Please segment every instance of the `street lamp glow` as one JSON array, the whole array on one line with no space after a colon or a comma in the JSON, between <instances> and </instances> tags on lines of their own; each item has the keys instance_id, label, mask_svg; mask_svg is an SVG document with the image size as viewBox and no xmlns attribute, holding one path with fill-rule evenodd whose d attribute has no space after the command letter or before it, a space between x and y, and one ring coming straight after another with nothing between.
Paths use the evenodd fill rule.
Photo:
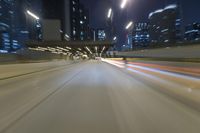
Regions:
<instances>
[{"instance_id":1,"label":"street lamp glow","mask_svg":"<svg viewBox=\"0 0 200 133\"><path fill-rule=\"evenodd\" d=\"M31 16L37 20L41 19L36 15L28 10L27 9L27 13Z\"/></svg>"},{"instance_id":2,"label":"street lamp glow","mask_svg":"<svg viewBox=\"0 0 200 133\"><path fill-rule=\"evenodd\" d=\"M106 47L104 46L101 52L102 53L103 53Z\"/></svg>"},{"instance_id":3,"label":"street lamp glow","mask_svg":"<svg viewBox=\"0 0 200 133\"><path fill-rule=\"evenodd\" d=\"M95 48L96 54L98 50L98 49L96 46Z\"/></svg>"},{"instance_id":4,"label":"street lamp glow","mask_svg":"<svg viewBox=\"0 0 200 133\"><path fill-rule=\"evenodd\" d=\"M105 46L104 46L100 54L100 56L101 58L104 51L106 48Z\"/></svg>"},{"instance_id":5,"label":"street lamp glow","mask_svg":"<svg viewBox=\"0 0 200 133\"><path fill-rule=\"evenodd\" d=\"M90 53L91 54L92 54L91 50L87 47L85 47Z\"/></svg>"},{"instance_id":6,"label":"street lamp glow","mask_svg":"<svg viewBox=\"0 0 200 133\"><path fill-rule=\"evenodd\" d=\"M65 34L66 39L67 38L70 38L68 34Z\"/></svg>"},{"instance_id":7,"label":"street lamp glow","mask_svg":"<svg viewBox=\"0 0 200 133\"><path fill-rule=\"evenodd\" d=\"M108 12L108 16L106 17L111 18L112 13L112 9L110 8Z\"/></svg>"},{"instance_id":8,"label":"street lamp glow","mask_svg":"<svg viewBox=\"0 0 200 133\"><path fill-rule=\"evenodd\" d=\"M132 21L128 23L126 27L126 29L129 29L133 24L133 22Z\"/></svg>"},{"instance_id":9,"label":"street lamp glow","mask_svg":"<svg viewBox=\"0 0 200 133\"><path fill-rule=\"evenodd\" d=\"M125 8L126 4L127 4L128 0L123 0L121 4L121 7L122 9Z\"/></svg>"},{"instance_id":10,"label":"street lamp glow","mask_svg":"<svg viewBox=\"0 0 200 133\"><path fill-rule=\"evenodd\" d=\"M69 50L71 50L73 48L67 47L65 47Z\"/></svg>"}]
</instances>

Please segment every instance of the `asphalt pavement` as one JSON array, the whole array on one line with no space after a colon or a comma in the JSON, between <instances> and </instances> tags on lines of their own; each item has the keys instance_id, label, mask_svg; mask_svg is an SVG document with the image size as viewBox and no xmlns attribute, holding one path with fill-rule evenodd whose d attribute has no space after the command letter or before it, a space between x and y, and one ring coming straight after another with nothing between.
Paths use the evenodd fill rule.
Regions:
<instances>
[{"instance_id":1,"label":"asphalt pavement","mask_svg":"<svg viewBox=\"0 0 200 133\"><path fill-rule=\"evenodd\" d=\"M34 73L28 73L19 77L15 76L4 80L0 80L0 133L200 133L200 112L197 107L200 100L199 88L200 79L195 76L181 74L153 69L146 66L137 66L141 64L130 64L125 67L123 63L95 61L85 61L80 63L64 65L52 68L47 70ZM29 67L25 68L21 67L17 69L29 69ZM15 64L11 65L14 69Z\"/></svg>"}]
</instances>

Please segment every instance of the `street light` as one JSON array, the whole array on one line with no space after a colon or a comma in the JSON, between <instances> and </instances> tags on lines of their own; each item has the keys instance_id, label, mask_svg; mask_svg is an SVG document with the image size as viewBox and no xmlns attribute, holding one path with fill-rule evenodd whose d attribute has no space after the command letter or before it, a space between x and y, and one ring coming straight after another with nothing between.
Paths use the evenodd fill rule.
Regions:
<instances>
[{"instance_id":1,"label":"street light","mask_svg":"<svg viewBox=\"0 0 200 133\"><path fill-rule=\"evenodd\" d=\"M116 35L113 39L113 41L116 41L117 39Z\"/></svg>"},{"instance_id":2,"label":"street light","mask_svg":"<svg viewBox=\"0 0 200 133\"><path fill-rule=\"evenodd\" d=\"M110 18L111 18L112 13L112 9L110 8L108 12L108 13L107 17Z\"/></svg>"},{"instance_id":3,"label":"street light","mask_svg":"<svg viewBox=\"0 0 200 133\"><path fill-rule=\"evenodd\" d=\"M132 20L131 22L128 23L126 27L127 31L133 24Z\"/></svg>"},{"instance_id":4,"label":"street light","mask_svg":"<svg viewBox=\"0 0 200 133\"><path fill-rule=\"evenodd\" d=\"M73 49L69 47L65 47L69 50L71 50Z\"/></svg>"},{"instance_id":5,"label":"street light","mask_svg":"<svg viewBox=\"0 0 200 133\"><path fill-rule=\"evenodd\" d=\"M70 38L68 34L65 34L65 40L69 41L70 39Z\"/></svg>"},{"instance_id":6,"label":"street light","mask_svg":"<svg viewBox=\"0 0 200 133\"><path fill-rule=\"evenodd\" d=\"M101 58L104 51L106 48L105 46L104 46L100 54L100 56Z\"/></svg>"},{"instance_id":7,"label":"street light","mask_svg":"<svg viewBox=\"0 0 200 133\"><path fill-rule=\"evenodd\" d=\"M92 54L91 50L87 47L85 47L90 53L91 54Z\"/></svg>"},{"instance_id":8,"label":"street light","mask_svg":"<svg viewBox=\"0 0 200 133\"><path fill-rule=\"evenodd\" d=\"M98 49L96 45L95 49L96 53L98 53Z\"/></svg>"},{"instance_id":9,"label":"street light","mask_svg":"<svg viewBox=\"0 0 200 133\"><path fill-rule=\"evenodd\" d=\"M41 19L36 15L28 10L27 9L27 13L32 17L37 20Z\"/></svg>"},{"instance_id":10,"label":"street light","mask_svg":"<svg viewBox=\"0 0 200 133\"><path fill-rule=\"evenodd\" d=\"M129 0L123 0L121 4L121 8L124 9L128 1Z\"/></svg>"}]
</instances>

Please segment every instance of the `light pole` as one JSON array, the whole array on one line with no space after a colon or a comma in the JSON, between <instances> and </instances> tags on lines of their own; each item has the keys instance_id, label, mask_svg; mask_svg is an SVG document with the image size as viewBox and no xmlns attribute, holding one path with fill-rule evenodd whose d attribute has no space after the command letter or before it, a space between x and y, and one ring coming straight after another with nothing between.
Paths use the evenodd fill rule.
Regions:
<instances>
[{"instance_id":1,"label":"light pole","mask_svg":"<svg viewBox=\"0 0 200 133\"><path fill-rule=\"evenodd\" d=\"M123 0L121 2L120 8L123 10L125 9L125 12L126 12L126 20L128 20L129 18L128 12L129 12L129 7L130 5L128 5L129 0ZM126 8L126 9L125 9Z\"/></svg>"},{"instance_id":2,"label":"light pole","mask_svg":"<svg viewBox=\"0 0 200 133\"><path fill-rule=\"evenodd\" d=\"M27 10L28 15L29 15L35 19L38 20L40 19L38 16L31 12L32 11Z\"/></svg>"},{"instance_id":3,"label":"light pole","mask_svg":"<svg viewBox=\"0 0 200 133\"><path fill-rule=\"evenodd\" d=\"M132 33L133 25L133 21L131 21L126 25L125 29L127 30L127 43L128 49L130 49L131 51L132 47Z\"/></svg>"},{"instance_id":4,"label":"light pole","mask_svg":"<svg viewBox=\"0 0 200 133\"><path fill-rule=\"evenodd\" d=\"M108 34L107 38L111 39L112 41L113 31L113 13L114 15L113 10L114 9L110 8L108 9L107 18L107 30L109 34Z\"/></svg>"},{"instance_id":5,"label":"light pole","mask_svg":"<svg viewBox=\"0 0 200 133\"><path fill-rule=\"evenodd\" d=\"M41 30L41 25L39 21L40 19L38 16L29 10L27 10L26 13L35 20L34 27L34 29L36 33L35 33L33 38L36 39L37 39L38 43L42 37L40 36ZM32 34L31 37L32 39Z\"/></svg>"}]
</instances>

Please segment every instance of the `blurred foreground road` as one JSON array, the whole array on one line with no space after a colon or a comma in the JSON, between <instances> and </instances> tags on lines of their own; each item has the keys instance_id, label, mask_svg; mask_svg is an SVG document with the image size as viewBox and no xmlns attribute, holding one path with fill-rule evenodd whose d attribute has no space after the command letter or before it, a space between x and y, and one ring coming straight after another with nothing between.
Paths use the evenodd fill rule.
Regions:
<instances>
[{"instance_id":1,"label":"blurred foreground road","mask_svg":"<svg viewBox=\"0 0 200 133\"><path fill-rule=\"evenodd\" d=\"M34 64L32 67L38 66L37 72L34 73L30 65L23 67L23 63L18 69L9 73L9 78L0 80L0 133L200 133L200 112L198 107L200 106L200 81L198 75L198 66L194 69L184 69L187 74L180 74L181 69L173 67L159 67L158 64L150 66L161 68L152 68L147 65L139 63L135 64L129 64L126 66L121 62L117 62L107 61L103 62L99 61L88 61L75 64L66 64L49 68L49 65L43 65L42 69L40 68L41 64ZM14 76L15 71L18 75L21 69L26 70L25 75L20 73L21 76ZM4 72L4 77L8 77L5 72L9 67L2 67L0 71ZM175 72L168 71L165 69L174 69ZM14 69L15 64L9 66ZM166 71L161 71L162 68ZM192 76L193 72L196 75Z\"/></svg>"}]
</instances>

